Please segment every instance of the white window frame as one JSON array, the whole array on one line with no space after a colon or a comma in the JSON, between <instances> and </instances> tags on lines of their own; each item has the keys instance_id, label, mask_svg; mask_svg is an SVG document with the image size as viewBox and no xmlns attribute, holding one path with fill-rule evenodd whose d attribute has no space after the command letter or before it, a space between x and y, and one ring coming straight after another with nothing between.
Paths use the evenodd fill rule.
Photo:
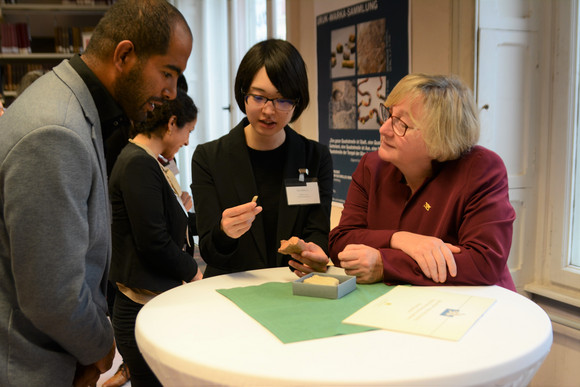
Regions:
<instances>
[{"instance_id":1,"label":"white window frame","mask_svg":"<svg viewBox=\"0 0 580 387\"><path fill-rule=\"evenodd\" d=\"M554 59L553 84L553 98L551 124L551 146L548 151L550 156L548 164L551 168L548 174L549 202L554 206L548 206L547 225L552 225L553 231L549 233L549 242L546 246L550 262L550 277L553 282L562 285L580 288L580 270L570 265L572 221L575 159L577 151L576 146L578 130L578 64L577 39L578 5L576 1L559 1L554 4L557 9L554 22L555 29L551 55Z\"/></svg>"},{"instance_id":2,"label":"white window frame","mask_svg":"<svg viewBox=\"0 0 580 387\"><path fill-rule=\"evenodd\" d=\"M563 302L580 307L580 269L570 264L574 182L575 166L575 154L580 154L575 148L579 132L578 119L579 96L578 51L578 2L574 0L560 0L542 3L541 14L545 15L543 34L545 38L541 48L545 71L541 87L542 103L541 124L543 128L539 140L539 171L536 244L536 273L534 282L525 286L525 290Z\"/></svg>"}]
</instances>

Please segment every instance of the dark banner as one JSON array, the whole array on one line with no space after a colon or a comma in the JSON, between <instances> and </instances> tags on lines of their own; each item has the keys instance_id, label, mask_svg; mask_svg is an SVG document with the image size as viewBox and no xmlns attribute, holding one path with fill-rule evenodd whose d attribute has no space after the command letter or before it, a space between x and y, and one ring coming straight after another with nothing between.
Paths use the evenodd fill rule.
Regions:
<instances>
[{"instance_id":1,"label":"dark banner","mask_svg":"<svg viewBox=\"0 0 580 387\"><path fill-rule=\"evenodd\" d=\"M333 158L334 170L334 201L344 203L352 175L363 154L378 149L380 144L379 129L382 124L379 111L379 106L397 82L408 73L409 64L408 43L408 0L375 0L365 2L317 16L318 99L319 113L319 136L320 142L328 145Z\"/></svg>"}]
</instances>

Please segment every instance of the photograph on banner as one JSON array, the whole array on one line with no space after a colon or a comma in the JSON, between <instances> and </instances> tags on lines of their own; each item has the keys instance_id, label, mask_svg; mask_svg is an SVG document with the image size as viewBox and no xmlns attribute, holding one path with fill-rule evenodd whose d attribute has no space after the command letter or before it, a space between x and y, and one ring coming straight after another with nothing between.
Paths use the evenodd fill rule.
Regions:
<instances>
[{"instance_id":1,"label":"photograph on banner","mask_svg":"<svg viewBox=\"0 0 580 387\"><path fill-rule=\"evenodd\" d=\"M379 128L383 123L379 114L380 104L384 103L388 94L397 82L408 73L409 64L408 31L408 2L401 0L375 0L360 3L317 16L318 97L319 113L319 141L328 145L333 158L334 170L334 187L333 200L341 204L345 201L352 174L363 154L376 150L380 146Z\"/></svg>"}]
</instances>

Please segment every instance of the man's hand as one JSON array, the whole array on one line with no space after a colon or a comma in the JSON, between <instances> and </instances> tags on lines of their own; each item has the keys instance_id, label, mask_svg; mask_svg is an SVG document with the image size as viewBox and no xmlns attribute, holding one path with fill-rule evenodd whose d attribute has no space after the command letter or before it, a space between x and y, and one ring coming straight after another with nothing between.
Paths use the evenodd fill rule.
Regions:
<instances>
[{"instance_id":1,"label":"man's hand","mask_svg":"<svg viewBox=\"0 0 580 387\"><path fill-rule=\"evenodd\" d=\"M326 272L329 261L328 257L321 247L311 241L306 244L306 249L300 254L293 253L289 254L295 259L288 262L290 266L295 269L294 271L297 276L302 277L313 272Z\"/></svg>"},{"instance_id":2,"label":"man's hand","mask_svg":"<svg viewBox=\"0 0 580 387\"><path fill-rule=\"evenodd\" d=\"M427 277L438 283L444 283L447 279L447 273L454 278L457 274L457 266L453 254L459 253L462 250L457 246L444 242L438 238L403 231L394 233L391 239L391 247L401 250L415 260L425 275Z\"/></svg>"},{"instance_id":3,"label":"man's hand","mask_svg":"<svg viewBox=\"0 0 580 387\"><path fill-rule=\"evenodd\" d=\"M377 249L361 244L350 244L341 252L338 255L341 267L345 269L345 274L356 276L357 283L374 283L382 281L383 277L383 266L381 254Z\"/></svg>"},{"instance_id":4,"label":"man's hand","mask_svg":"<svg viewBox=\"0 0 580 387\"><path fill-rule=\"evenodd\" d=\"M87 366L77 363L75 375L73 382L73 387L80 387L95 386L101 374L98 368L93 364Z\"/></svg>"},{"instance_id":5,"label":"man's hand","mask_svg":"<svg viewBox=\"0 0 580 387\"><path fill-rule=\"evenodd\" d=\"M226 209L222 214L221 227L225 234L234 239L237 239L249 230L257 214L259 214L262 210L262 206L257 206L256 202L253 201L234 207Z\"/></svg>"},{"instance_id":6,"label":"man's hand","mask_svg":"<svg viewBox=\"0 0 580 387\"><path fill-rule=\"evenodd\" d=\"M107 355L93 364L87 365L77 364L75 375L73 382L73 387L80 387L95 386L101 374L107 372L112 366L115 354L116 348L115 342L114 341L112 347Z\"/></svg>"},{"instance_id":7,"label":"man's hand","mask_svg":"<svg viewBox=\"0 0 580 387\"><path fill-rule=\"evenodd\" d=\"M115 340L108 354L104 357L95 363L95 365L100 372L100 373L104 373L108 371L112 366L115 355L116 347Z\"/></svg>"}]
</instances>

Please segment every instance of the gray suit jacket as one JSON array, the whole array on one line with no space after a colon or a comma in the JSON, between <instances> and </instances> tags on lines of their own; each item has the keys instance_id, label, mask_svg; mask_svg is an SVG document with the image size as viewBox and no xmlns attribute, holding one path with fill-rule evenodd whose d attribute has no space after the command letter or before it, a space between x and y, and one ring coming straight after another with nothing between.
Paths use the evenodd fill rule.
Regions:
<instances>
[{"instance_id":1,"label":"gray suit jacket","mask_svg":"<svg viewBox=\"0 0 580 387\"><path fill-rule=\"evenodd\" d=\"M86 85L66 60L51 72L36 81L11 105L0 119L0 386L71 386L77 362L90 365L107 354L113 343L113 330L106 315L107 309L105 294L111 252L110 213L107 190L107 178L100 125L97 108Z\"/></svg>"}]
</instances>

